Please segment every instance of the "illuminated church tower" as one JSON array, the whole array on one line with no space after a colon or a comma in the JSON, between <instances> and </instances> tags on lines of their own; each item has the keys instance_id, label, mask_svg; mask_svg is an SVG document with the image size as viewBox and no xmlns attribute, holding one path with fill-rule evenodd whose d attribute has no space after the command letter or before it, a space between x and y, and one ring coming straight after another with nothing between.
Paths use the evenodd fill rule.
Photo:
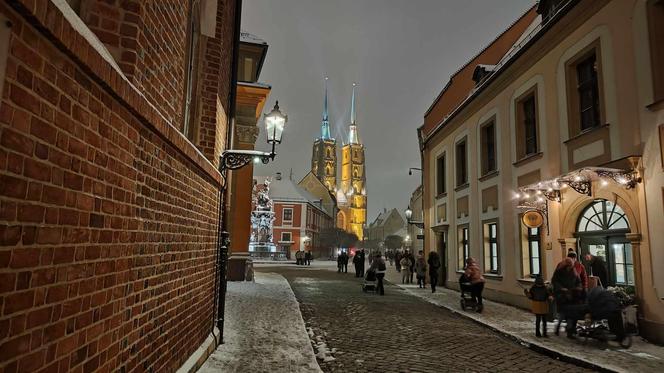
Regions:
<instances>
[{"instance_id":1,"label":"illuminated church tower","mask_svg":"<svg viewBox=\"0 0 664 373\"><path fill-rule=\"evenodd\" d=\"M325 92L321 128L321 137L315 140L313 147L313 154L312 159L311 172L327 187L330 192L335 192L337 184L336 182L337 174L337 153L336 140L331 137L328 113L328 103L327 82L328 78L326 76L325 81Z\"/></svg>"},{"instance_id":2,"label":"illuminated church tower","mask_svg":"<svg viewBox=\"0 0 664 373\"><path fill-rule=\"evenodd\" d=\"M356 234L361 241L364 236L364 229L366 221L366 208L367 204L364 147L360 140L356 120L355 90L356 86L354 82L351 101L351 115L348 136L348 142L342 147L341 184L340 188L337 193L337 200L340 211L337 218L337 225L349 232Z\"/></svg>"}]
</instances>

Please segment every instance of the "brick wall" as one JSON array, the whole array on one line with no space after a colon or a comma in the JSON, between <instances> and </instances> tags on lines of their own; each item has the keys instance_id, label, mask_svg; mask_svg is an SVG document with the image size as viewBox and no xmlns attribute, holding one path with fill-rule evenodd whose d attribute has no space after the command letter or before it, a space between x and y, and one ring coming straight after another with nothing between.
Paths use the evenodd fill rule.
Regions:
<instances>
[{"instance_id":1,"label":"brick wall","mask_svg":"<svg viewBox=\"0 0 664 373\"><path fill-rule=\"evenodd\" d=\"M122 59L118 62L129 81L104 60L69 23L50 1L13 0L7 3L0 1L0 12L12 21L8 60L0 105L0 372L75 371L175 371L207 337L213 325L214 266L219 178L219 173L170 123L180 114L183 87L159 84L171 78L164 75L142 85L139 91L128 83L133 79ZM226 124L228 85L218 84L212 120L216 137L223 144ZM181 60L181 52L164 50L158 56L147 56L161 62ZM225 24L234 21L224 18L234 1L223 0L218 11ZM185 34L174 33L174 45L182 45ZM122 7L132 1L97 1ZM153 22L166 22L162 15L155 11ZM225 33L221 44L225 49L231 37ZM218 72L221 76L230 66L219 66ZM168 22L182 22L182 15Z\"/></svg>"}]
</instances>

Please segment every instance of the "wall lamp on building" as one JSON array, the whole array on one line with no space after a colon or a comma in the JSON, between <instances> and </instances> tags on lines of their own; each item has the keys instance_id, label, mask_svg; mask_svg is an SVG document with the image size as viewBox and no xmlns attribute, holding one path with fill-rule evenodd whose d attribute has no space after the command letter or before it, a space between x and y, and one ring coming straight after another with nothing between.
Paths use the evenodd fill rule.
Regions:
<instances>
[{"instance_id":1,"label":"wall lamp on building","mask_svg":"<svg viewBox=\"0 0 664 373\"><path fill-rule=\"evenodd\" d=\"M410 169L409 167L408 174L411 175L413 170L417 171L422 172L422 169L420 168L411 167Z\"/></svg>"},{"instance_id":2,"label":"wall lamp on building","mask_svg":"<svg viewBox=\"0 0 664 373\"><path fill-rule=\"evenodd\" d=\"M409 205L405 211L405 214L408 224L413 225L414 225L419 228L422 229L424 228L424 223L421 221L415 221L411 220L412 218L412 214L413 212Z\"/></svg>"},{"instance_id":3,"label":"wall lamp on building","mask_svg":"<svg viewBox=\"0 0 664 373\"><path fill-rule=\"evenodd\" d=\"M233 170L241 168L252 162L267 164L270 160L274 160L276 154L275 150L276 144L281 144L283 131L288 119L287 115L284 115L280 110L278 100L270 113L264 114L264 119L267 139L267 143L272 145L271 152L265 152L253 150L227 150L223 152L221 156L220 169L223 177L225 178L227 170Z\"/></svg>"}]
</instances>

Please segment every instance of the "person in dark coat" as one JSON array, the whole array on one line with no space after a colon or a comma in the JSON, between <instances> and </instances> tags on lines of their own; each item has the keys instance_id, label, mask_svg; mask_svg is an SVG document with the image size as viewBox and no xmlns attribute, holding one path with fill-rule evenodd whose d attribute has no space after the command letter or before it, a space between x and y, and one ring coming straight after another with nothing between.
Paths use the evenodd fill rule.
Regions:
<instances>
[{"instance_id":1,"label":"person in dark coat","mask_svg":"<svg viewBox=\"0 0 664 373\"><path fill-rule=\"evenodd\" d=\"M312 260L313 256L310 250L306 252L304 257L305 263L306 265L310 265Z\"/></svg>"},{"instance_id":2,"label":"person in dark coat","mask_svg":"<svg viewBox=\"0 0 664 373\"><path fill-rule=\"evenodd\" d=\"M415 268L415 258L414 256L409 249L406 249L406 253L403 255L409 258L410 263L411 263L409 268L410 274L410 283L414 282L413 281L413 277Z\"/></svg>"},{"instance_id":3,"label":"person in dark coat","mask_svg":"<svg viewBox=\"0 0 664 373\"><path fill-rule=\"evenodd\" d=\"M559 318L555 330L555 334L558 335L561 321L563 317L567 319L566 333L569 338L573 338L576 331L576 321L580 318L578 314L576 306L580 303L582 291L582 282L574 268L574 263L572 259L567 257L560 262L555 270L551 280L554 290L554 295L559 313Z\"/></svg>"},{"instance_id":4,"label":"person in dark coat","mask_svg":"<svg viewBox=\"0 0 664 373\"><path fill-rule=\"evenodd\" d=\"M355 254L353 257L352 263L353 263L355 271L355 277L361 277L360 274L360 252L358 251L357 250Z\"/></svg>"},{"instance_id":5,"label":"person in dark coat","mask_svg":"<svg viewBox=\"0 0 664 373\"><path fill-rule=\"evenodd\" d=\"M601 286L606 287L608 286L608 274L607 265L603 258L599 256L595 256L591 254L586 254L585 257L589 269L590 275L598 277L601 283Z\"/></svg>"},{"instance_id":6,"label":"person in dark coat","mask_svg":"<svg viewBox=\"0 0 664 373\"><path fill-rule=\"evenodd\" d=\"M342 262L343 269L343 273L347 273L347 268L349 261L349 257L348 253L344 251L343 254L343 264Z\"/></svg>"},{"instance_id":7,"label":"person in dark coat","mask_svg":"<svg viewBox=\"0 0 664 373\"><path fill-rule=\"evenodd\" d=\"M342 271L344 259L343 257L345 253L343 251L338 255L337 259L338 271L338 273L341 273Z\"/></svg>"},{"instance_id":8,"label":"person in dark coat","mask_svg":"<svg viewBox=\"0 0 664 373\"><path fill-rule=\"evenodd\" d=\"M375 272L377 280L377 288L376 290L381 296L384 295L384 288L383 279L384 279L387 267L386 268L385 260L381 257L381 253L377 252L375 255L369 270Z\"/></svg>"},{"instance_id":9,"label":"person in dark coat","mask_svg":"<svg viewBox=\"0 0 664 373\"><path fill-rule=\"evenodd\" d=\"M600 287L595 287L588 292L587 299L587 304L593 319L597 320L606 319L608 320L610 331L616 335L616 340L619 342L623 340L626 336L622 316L622 309L619 301L613 293Z\"/></svg>"},{"instance_id":10,"label":"person in dark coat","mask_svg":"<svg viewBox=\"0 0 664 373\"><path fill-rule=\"evenodd\" d=\"M542 276L539 273L536 277L534 285L529 289L524 289L525 294L531 301L531 311L536 317L536 337L547 337L547 322L546 317L548 313L548 299L553 297L548 288L545 284ZM540 324L542 324L542 330L540 333Z\"/></svg>"},{"instance_id":11,"label":"person in dark coat","mask_svg":"<svg viewBox=\"0 0 664 373\"><path fill-rule=\"evenodd\" d=\"M395 254L395 264L394 264L397 271L397 272L401 272L401 266L400 262L402 258L402 255L400 251L398 249Z\"/></svg>"},{"instance_id":12,"label":"person in dark coat","mask_svg":"<svg viewBox=\"0 0 664 373\"><path fill-rule=\"evenodd\" d=\"M437 252L431 251L429 254L427 262L429 266L429 275L432 293L435 293L439 275L439 271L441 264L440 258Z\"/></svg>"},{"instance_id":13,"label":"person in dark coat","mask_svg":"<svg viewBox=\"0 0 664 373\"><path fill-rule=\"evenodd\" d=\"M365 267L365 252L363 248L360 252L359 257L359 277L364 277Z\"/></svg>"}]
</instances>

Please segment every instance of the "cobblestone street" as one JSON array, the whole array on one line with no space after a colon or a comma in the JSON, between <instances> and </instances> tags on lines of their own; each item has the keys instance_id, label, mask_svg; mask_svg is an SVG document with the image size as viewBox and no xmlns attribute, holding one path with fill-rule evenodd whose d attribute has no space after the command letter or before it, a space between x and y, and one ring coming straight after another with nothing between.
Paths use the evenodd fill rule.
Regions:
<instances>
[{"instance_id":1,"label":"cobblestone street","mask_svg":"<svg viewBox=\"0 0 664 373\"><path fill-rule=\"evenodd\" d=\"M324 372L378 372L505 371L545 372L552 371L584 371L584 369L537 353L475 323L406 293L396 286L387 283L385 297L363 293L360 288L361 280L354 278L352 274L340 274L325 270L304 269L289 267L263 267L258 271L280 273L288 280L300 304L306 326L313 331L313 339L324 342L328 349L335 351L333 361L318 361Z\"/></svg>"}]
</instances>

